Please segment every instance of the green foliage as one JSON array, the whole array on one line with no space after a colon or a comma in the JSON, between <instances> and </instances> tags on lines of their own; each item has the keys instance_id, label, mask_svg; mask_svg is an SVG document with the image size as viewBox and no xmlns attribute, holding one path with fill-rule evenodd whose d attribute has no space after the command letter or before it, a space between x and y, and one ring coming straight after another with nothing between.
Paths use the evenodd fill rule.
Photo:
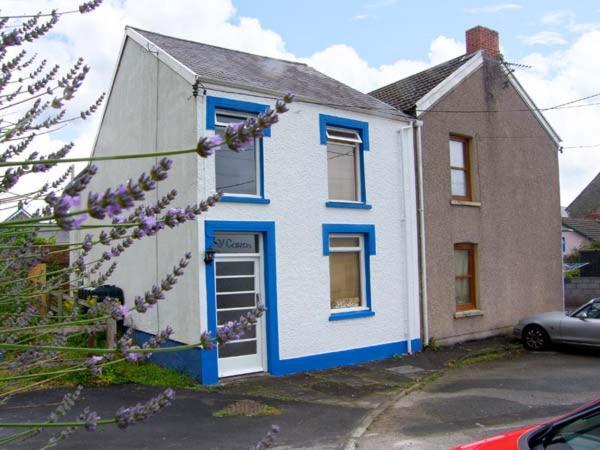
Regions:
<instances>
[{"instance_id":1,"label":"green foliage","mask_svg":"<svg viewBox=\"0 0 600 450\"><path fill-rule=\"evenodd\" d=\"M431 351L435 352L441 350L441 346L439 342L437 341L435 337L430 337L429 341L425 347L424 348L425 351Z\"/></svg>"},{"instance_id":2,"label":"green foliage","mask_svg":"<svg viewBox=\"0 0 600 450\"><path fill-rule=\"evenodd\" d=\"M63 382L68 384L88 386L101 386L134 383L148 386L182 388L188 388L196 386L198 384L190 377L173 370L163 368L149 362L133 363L126 363L124 362L103 368L101 375L94 377L88 372L79 372L68 375L64 377Z\"/></svg>"},{"instance_id":3,"label":"green foliage","mask_svg":"<svg viewBox=\"0 0 600 450\"><path fill-rule=\"evenodd\" d=\"M596 240L592 242L589 247L591 249L600 249L600 240Z\"/></svg>"},{"instance_id":4,"label":"green foliage","mask_svg":"<svg viewBox=\"0 0 600 450\"><path fill-rule=\"evenodd\" d=\"M581 275L580 269L574 269L564 273L564 278L567 279L571 279L580 277Z\"/></svg>"}]
</instances>

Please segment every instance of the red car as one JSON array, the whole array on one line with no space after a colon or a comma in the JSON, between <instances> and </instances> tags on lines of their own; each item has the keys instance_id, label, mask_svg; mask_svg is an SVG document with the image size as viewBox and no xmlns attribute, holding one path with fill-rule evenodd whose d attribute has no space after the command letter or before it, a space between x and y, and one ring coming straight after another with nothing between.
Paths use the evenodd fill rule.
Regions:
<instances>
[{"instance_id":1,"label":"red car","mask_svg":"<svg viewBox=\"0 0 600 450\"><path fill-rule=\"evenodd\" d=\"M525 427L473 443L457 447L453 450L596 450L600 449L600 398L566 415L543 424Z\"/></svg>"}]
</instances>

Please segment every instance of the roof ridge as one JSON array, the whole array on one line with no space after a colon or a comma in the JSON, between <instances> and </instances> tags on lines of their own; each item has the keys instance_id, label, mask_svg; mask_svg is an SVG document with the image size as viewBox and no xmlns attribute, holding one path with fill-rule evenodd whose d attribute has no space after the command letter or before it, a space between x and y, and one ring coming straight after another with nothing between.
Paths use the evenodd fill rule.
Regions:
<instances>
[{"instance_id":1,"label":"roof ridge","mask_svg":"<svg viewBox=\"0 0 600 450\"><path fill-rule=\"evenodd\" d=\"M124 28L129 28L135 31L152 34L168 38L191 43L205 46L229 51L249 55L255 57L266 59L279 61L283 62L302 66L309 67L306 63L288 60L282 58L278 58L261 55L245 51L233 49L216 45L206 43L178 37L144 29L128 25Z\"/></svg>"},{"instance_id":2,"label":"roof ridge","mask_svg":"<svg viewBox=\"0 0 600 450\"><path fill-rule=\"evenodd\" d=\"M598 172L590 182L583 188L572 202L566 207L567 211L584 193L588 188L589 187L593 185L600 176L600 172Z\"/></svg>"},{"instance_id":3,"label":"roof ridge","mask_svg":"<svg viewBox=\"0 0 600 450\"><path fill-rule=\"evenodd\" d=\"M411 78L419 76L426 72L431 71L455 61L464 58L469 59L476 55L479 52L474 52L470 53L466 53L437 64L415 73L407 76L388 84L378 88L368 93L370 95L376 92L389 87L398 83L402 82Z\"/></svg>"}]
</instances>

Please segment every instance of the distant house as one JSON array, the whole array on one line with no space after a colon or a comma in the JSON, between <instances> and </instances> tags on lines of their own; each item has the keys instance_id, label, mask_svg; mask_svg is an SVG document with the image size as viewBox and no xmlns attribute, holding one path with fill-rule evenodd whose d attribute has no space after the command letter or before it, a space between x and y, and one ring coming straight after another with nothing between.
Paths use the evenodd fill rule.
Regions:
<instances>
[{"instance_id":1,"label":"distant house","mask_svg":"<svg viewBox=\"0 0 600 450\"><path fill-rule=\"evenodd\" d=\"M596 241L600 241L600 221L592 219L570 218L563 218L562 221L563 227L562 234L564 241L564 246L563 253L567 255L571 254L575 251L589 246Z\"/></svg>"},{"instance_id":2,"label":"distant house","mask_svg":"<svg viewBox=\"0 0 600 450\"><path fill-rule=\"evenodd\" d=\"M133 314L128 323L139 342L169 325L174 328L173 342L197 343L203 330L216 334L218 328L252 309L259 301L268 307L253 332L217 351L190 350L181 354L157 354L157 361L186 371L206 383L215 383L222 377L258 372L277 375L362 362L418 350L420 343L413 119L381 101L341 84L307 65L235 51L127 27L94 149L96 157L126 152L195 148L198 137L221 133L228 124L241 122L264 111L289 91L297 96L288 113L246 152L218 151L213 158L201 159L194 154L176 157L168 179L148 201L154 201L174 187L179 193L172 207L195 203L218 191L225 193L221 201L198 219L138 242L120 257L110 282L122 288L129 305L165 275L186 251L194 255L186 274L164 300L145 314ZM89 189L102 191L150 169L153 159L98 162L100 173Z\"/></svg>"},{"instance_id":3,"label":"distant house","mask_svg":"<svg viewBox=\"0 0 600 450\"><path fill-rule=\"evenodd\" d=\"M422 121L416 143L421 195L420 234L424 338L431 336L448 343L506 332L521 317L529 314L562 308L562 268L560 246L561 233L557 152L561 140L509 69L500 60L498 32L479 26L466 31L466 54L371 92L373 96Z\"/></svg>"},{"instance_id":4,"label":"distant house","mask_svg":"<svg viewBox=\"0 0 600 450\"><path fill-rule=\"evenodd\" d=\"M52 239L55 243L59 245L64 244L68 244L70 240L70 236L68 231L61 230L57 228L55 229L44 229L44 227L41 227L37 234L41 237L45 239ZM6 222L17 221L31 219L32 215L24 208L19 207L10 215L3 221Z\"/></svg>"},{"instance_id":5,"label":"distant house","mask_svg":"<svg viewBox=\"0 0 600 450\"><path fill-rule=\"evenodd\" d=\"M570 218L583 218L600 220L600 171L595 177L580 193L567 208L567 213Z\"/></svg>"}]
</instances>

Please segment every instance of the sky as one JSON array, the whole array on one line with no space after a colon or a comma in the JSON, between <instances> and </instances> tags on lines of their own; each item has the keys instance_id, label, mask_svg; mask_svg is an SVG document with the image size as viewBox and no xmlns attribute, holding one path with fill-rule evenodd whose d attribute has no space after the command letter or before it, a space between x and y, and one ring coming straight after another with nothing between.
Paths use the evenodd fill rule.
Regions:
<instances>
[{"instance_id":1,"label":"sky","mask_svg":"<svg viewBox=\"0 0 600 450\"><path fill-rule=\"evenodd\" d=\"M539 107L547 107L600 93L600 3L595 0L579 0L575 2L526 0L501 2L465 0L409 2L405 0L169 0L106 0L96 12L81 17L77 14L65 15L53 33L36 44L37 51L66 68L78 55L83 57L93 70L73 106L74 111L91 103L102 91L108 91L125 24L162 33L263 55L304 62L364 93L464 53L464 31L477 24L499 31L501 50L507 61L531 66L517 71L516 75ZM568 205L600 169L600 96L575 104L588 106L547 112L546 116L563 140L564 150L560 157L561 204ZM76 149L71 156L89 155L100 117L99 113L93 118L42 138L41 143L50 150L69 140L75 140ZM1 0L0 15L76 8L79 2L75 0Z\"/></svg>"}]
</instances>

